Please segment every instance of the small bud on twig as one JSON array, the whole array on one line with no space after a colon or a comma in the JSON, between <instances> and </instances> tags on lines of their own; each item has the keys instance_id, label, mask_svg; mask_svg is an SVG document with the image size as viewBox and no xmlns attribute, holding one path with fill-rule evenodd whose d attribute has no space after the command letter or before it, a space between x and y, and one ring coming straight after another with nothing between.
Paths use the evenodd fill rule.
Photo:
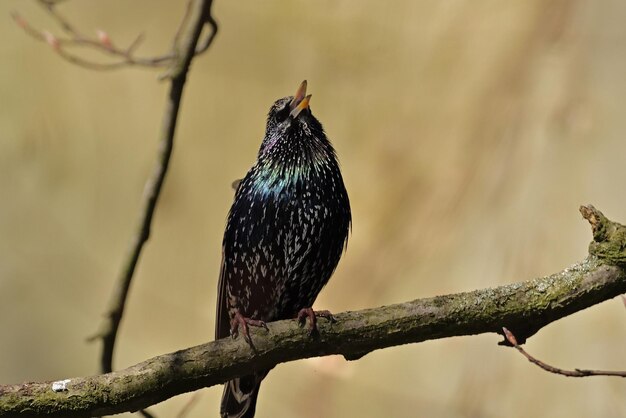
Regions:
<instances>
[{"instance_id":1,"label":"small bud on twig","mask_svg":"<svg viewBox=\"0 0 626 418\"><path fill-rule=\"evenodd\" d=\"M29 26L25 19L22 16L15 12L13 12L12 15L13 18L16 23L23 29L27 29Z\"/></svg>"},{"instance_id":2,"label":"small bud on twig","mask_svg":"<svg viewBox=\"0 0 626 418\"><path fill-rule=\"evenodd\" d=\"M511 345L515 346L519 345L518 344L516 337L505 327L502 328L502 329L507 340Z\"/></svg>"},{"instance_id":3,"label":"small bud on twig","mask_svg":"<svg viewBox=\"0 0 626 418\"><path fill-rule=\"evenodd\" d=\"M109 36L105 31L101 30L97 30L97 35L99 40L101 44L107 48L112 49L113 45L111 40Z\"/></svg>"},{"instance_id":4,"label":"small bud on twig","mask_svg":"<svg viewBox=\"0 0 626 418\"><path fill-rule=\"evenodd\" d=\"M43 34L46 41L53 49L53 50L58 51L60 50L60 43L57 37L56 37L51 33L47 31L43 31Z\"/></svg>"}]
</instances>

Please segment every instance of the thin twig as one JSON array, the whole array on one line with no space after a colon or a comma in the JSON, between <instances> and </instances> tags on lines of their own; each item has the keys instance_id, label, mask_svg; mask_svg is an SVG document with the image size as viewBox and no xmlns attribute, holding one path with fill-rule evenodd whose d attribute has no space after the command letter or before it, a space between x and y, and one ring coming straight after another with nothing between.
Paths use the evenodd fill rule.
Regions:
<instances>
[{"instance_id":1,"label":"thin twig","mask_svg":"<svg viewBox=\"0 0 626 418\"><path fill-rule=\"evenodd\" d=\"M140 33L135 39L128 47L126 52L130 55L132 55L136 49L143 41L145 37L144 33Z\"/></svg>"},{"instance_id":2,"label":"thin twig","mask_svg":"<svg viewBox=\"0 0 626 418\"><path fill-rule=\"evenodd\" d=\"M134 51L142 37L137 37L126 50L119 49L113 46L106 46L98 40L83 38L59 38L47 32L39 30L33 27L20 15L16 12L12 12L11 14L14 21L30 36L39 41L46 42L52 46L54 51L63 59L75 65L92 70L113 70L130 66L161 67L166 66L173 58L173 54L166 54L162 56L147 58L140 58L133 55ZM85 59L68 51L68 47L90 47L107 54L120 58L120 60L107 63L96 62ZM49 41L54 39L54 44Z\"/></svg>"},{"instance_id":3,"label":"thin twig","mask_svg":"<svg viewBox=\"0 0 626 418\"><path fill-rule=\"evenodd\" d=\"M129 66L164 67L168 68L165 78L171 78L171 88L163 120L158 158L151 176L146 183L137 230L129 246L104 319L97 333L88 340L102 339L103 347L100 362L102 373L112 372L113 354L117 335L134 273L145 242L149 239L152 220L167 171L173 147L173 143L181 97L188 69L193 57L207 50L215 37L218 27L211 13L212 0L188 0L185 13L176 32L172 51L160 56L145 58L139 58L134 55L137 48L143 39L143 34L138 35L126 49L117 48L105 31L98 31L98 38L92 38L83 34L66 18L55 7L60 2L55 0L36 0L41 5L69 37L61 39L49 32L36 29L16 12L12 12L13 19L25 32L36 40L48 43L61 58L75 65L94 70L111 70ZM88 47L117 58L117 61L105 63L91 61L67 50L72 47ZM200 35L204 26L208 26L213 29L206 40L199 44ZM148 411L139 411L145 418L153 418Z\"/></svg>"},{"instance_id":4,"label":"thin twig","mask_svg":"<svg viewBox=\"0 0 626 418\"><path fill-rule=\"evenodd\" d=\"M105 373L112 371L113 353L117 334L123 314L126 301L135 270L144 245L149 238L152 220L168 168L172 151L175 131L180 103L188 69L194 55L194 51L202 28L205 22L205 15L210 12L212 0L193 0L191 4L191 14L188 20L188 25L182 31L180 43L175 46L175 54L180 58L173 64L174 70L170 70L171 78L171 86L163 118L163 125L161 131L159 153L152 174L146 184L136 232L130 243L129 249L122 264L122 268L111 297L105 318L97 334L89 339L103 339L103 348L101 360L101 370Z\"/></svg>"},{"instance_id":5,"label":"thin twig","mask_svg":"<svg viewBox=\"0 0 626 418\"><path fill-rule=\"evenodd\" d=\"M151 57L139 57L134 54L143 38L143 34L138 35L127 48L119 48L111 41L105 32L99 31L99 35L104 35L106 41L98 37L90 37L81 32L64 16L56 8L58 1L44 0L36 0L40 5L62 29L68 37L57 37L45 31L34 28L21 16L16 12L11 13L14 20L26 33L35 39L52 45L54 50L63 59L73 64L87 69L104 71L134 66L149 67L170 67L177 58L174 51ZM205 16L203 24L211 28L211 33L196 47L195 54L198 55L206 51L210 46L217 32L218 26L210 12ZM82 58L79 54L73 53L67 49L77 47L89 48L114 58L113 62L100 62ZM187 4L187 9L175 34L174 43L176 45L183 30L186 26L191 5L191 0ZM49 42L54 38L54 43Z\"/></svg>"},{"instance_id":6,"label":"thin twig","mask_svg":"<svg viewBox=\"0 0 626 418\"><path fill-rule=\"evenodd\" d=\"M183 30L187 25L187 23L191 13L191 2L188 1L185 8L185 11L182 18L180 23L175 33L173 40L173 45L175 46L179 44L181 35Z\"/></svg>"},{"instance_id":7,"label":"thin twig","mask_svg":"<svg viewBox=\"0 0 626 418\"><path fill-rule=\"evenodd\" d=\"M101 338L103 345L100 362L102 372L107 373L113 370L113 356L117 335L123 314L130 287L144 244L148 241L153 217L168 168L173 148L173 144L181 98L189 66L193 58L196 45L205 21L205 15L210 13L212 0L194 0L189 7L189 16L185 18L187 24L181 31L180 41L174 47L175 54L179 57L179 61L175 64L178 72L172 74L170 91L164 114L160 141L159 154L152 174L146 184L144 191L144 197L135 235L132 239L113 292L105 318L97 334L89 339ZM139 411L146 418L152 418L151 414L146 411Z\"/></svg>"},{"instance_id":8,"label":"thin twig","mask_svg":"<svg viewBox=\"0 0 626 418\"><path fill-rule=\"evenodd\" d=\"M626 377L626 371L610 371L600 370L580 369L568 370L552 366L534 357L525 351L518 343L516 338L511 331L504 327L502 329L506 338L511 345L531 362L546 371L555 374L571 377L605 376Z\"/></svg>"},{"instance_id":9,"label":"thin twig","mask_svg":"<svg viewBox=\"0 0 626 418\"><path fill-rule=\"evenodd\" d=\"M197 391L192 394L192 395L189 399L185 404L176 417L177 418L185 418L186 416L191 410L194 405L200 398L200 393L202 392Z\"/></svg>"},{"instance_id":10,"label":"thin twig","mask_svg":"<svg viewBox=\"0 0 626 418\"><path fill-rule=\"evenodd\" d=\"M214 39L218 32L218 25L216 21L213 17L209 11L205 17L205 23L210 27L211 31L207 37L201 42L199 44L196 48L196 54L201 54L207 50L211 45Z\"/></svg>"},{"instance_id":11,"label":"thin twig","mask_svg":"<svg viewBox=\"0 0 626 418\"><path fill-rule=\"evenodd\" d=\"M145 409L143 409L138 411L136 412L145 418L156 418L155 416Z\"/></svg>"},{"instance_id":12,"label":"thin twig","mask_svg":"<svg viewBox=\"0 0 626 418\"><path fill-rule=\"evenodd\" d=\"M37 0L40 4L51 16L55 20L56 20L61 28L70 35L77 38L81 39L85 38L73 27L72 23L56 10L56 4L47 0Z\"/></svg>"}]
</instances>

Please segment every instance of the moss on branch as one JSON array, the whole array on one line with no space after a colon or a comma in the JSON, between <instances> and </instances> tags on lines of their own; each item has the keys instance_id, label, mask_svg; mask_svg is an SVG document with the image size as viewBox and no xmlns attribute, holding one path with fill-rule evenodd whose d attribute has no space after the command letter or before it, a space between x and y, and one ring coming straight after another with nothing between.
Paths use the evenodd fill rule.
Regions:
<instances>
[{"instance_id":1,"label":"moss on branch","mask_svg":"<svg viewBox=\"0 0 626 418\"><path fill-rule=\"evenodd\" d=\"M592 231L594 239L590 244L589 249L589 253L597 256L606 262L620 266L626 266L626 227L616 222L610 221L599 211L590 205L580 207L580 211L584 218L588 220L592 227Z\"/></svg>"}]
</instances>

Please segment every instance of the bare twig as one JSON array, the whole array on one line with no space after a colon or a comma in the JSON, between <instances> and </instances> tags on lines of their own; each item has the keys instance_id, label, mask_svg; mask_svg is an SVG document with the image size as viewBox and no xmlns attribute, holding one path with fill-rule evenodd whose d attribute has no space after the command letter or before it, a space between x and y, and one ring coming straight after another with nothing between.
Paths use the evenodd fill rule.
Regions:
<instances>
[{"instance_id":1,"label":"bare twig","mask_svg":"<svg viewBox=\"0 0 626 418\"><path fill-rule=\"evenodd\" d=\"M191 10L191 2L187 2L184 14L173 38L173 46L178 45L183 30L188 24L188 19L190 18Z\"/></svg>"},{"instance_id":2,"label":"bare twig","mask_svg":"<svg viewBox=\"0 0 626 418\"><path fill-rule=\"evenodd\" d=\"M85 39L74 27L69 20L68 20L56 10L56 3L52 2L48 0L37 0L40 4L58 23L65 32L72 36L81 39Z\"/></svg>"},{"instance_id":3,"label":"bare twig","mask_svg":"<svg viewBox=\"0 0 626 418\"><path fill-rule=\"evenodd\" d=\"M88 340L102 339L103 343L101 359L101 369L103 373L111 372L114 348L118 331L132 280L143 246L150 236L150 227L156 206L166 175L173 147L173 142L180 103L188 69L193 57L207 50L216 36L218 27L211 13L212 0L189 0L184 16L176 32L172 51L164 55L147 58L135 57L135 51L143 39L142 33L125 49L118 48L104 31L97 31L97 39L83 34L66 18L57 9L58 0L36 0L62 28L68 38L60 38L49 32L36 29L17 13L12 13L13 19L27 34L40 41L48 43L57 54L66 61L85 68L96 70L108 70L135 65L150 67L167 67L167 73L160 78L170 78L171 86L162 126L158 158L151 176L146 183L142 205L136 233L131 241L106 312L105 318L96 334ZM106 63L90 61L68 51L69 47L91 47L118 60ZM203 42L198 42L204 26L211 28L209 36ZM145 418L152 418L151 414L146 411L139 411Z\"/></svg>"},{"instance_id":4,"label":"bare twig","mask_svg":"<svg viewBox=\"0 0 626 418\"><path fill-rule=\"evenodd\" d=\"M143 409L136 412L145 418L155 418L155 416L151 413L145 409Z\"/></svg>"},{"instance_id":5,"label":"bare twig","mask_svg":"<svg viewBox=\"0 0 626 418\"><path fill-rule=\"evenodd\" d=\"M210 33L203 41L199 42L196 48L196 54L201 54L207 50L211 45L218 31L218 24L209 12L205 17L205 22L210 29Z\"/></svg>"},{"instance_id":6,"label":"bare twig","mask_svg":"<svg viewBox=\"0 0 626 418\"><path fill-rule=\"evenodd\" d=\"M112 70L129 66L160 67L166 66L173 58L173 54L167 54L160 56L148 58L142 58L134 56L134 52L142 36L138 36L127 49L120 49L112 45L108 46L104 44L98 39L94 39L76 36L69 38L59 38L52 35L56 41L56 45L52 45L54 51L58 53L60 57L69 62L78 66L93 70ZM68 47L77 47L75 46L89 47L109 55L119 58L117 61L105 63L97 62L88 60L68 51ZM23 17L16 12L12 12L12 16L15 22L29 35L35 39L49 43L50 35L45 32L32 27Z\"/></svg>"},{"instance_id":7,"label":"bare twig","mask_svg":"<svg viewBox=\"0 0 626 418\"><path fill-rule=\"evenodd\" d=\"M185 418L187 415L191 410L195 403L199 400L200 396L200 392L195 392L189 399L185 404L176 417L177 418Z\"/></svg>"},{"instance_id":8,"label":"bare twig","mask_svg":"<svg viewBox=\"0 0 626 418\"><path fill-rule=\"evenodd\" d=\"M178 57L168 72L171 79L171 86L164 114L160 140L159 155L151 176L147 181L144 192L144 197L137 226L137 231L132 239L126 256L122 264L122 268L109 304L105 318L98 332L92 339L100 338L103 342L103 348L101 362L101 370L106 373L112 371L112 359L117 334L135 269L137 265L143 246L149 238L151 224L161 189L165 179L173 147L173 143L180 103L188 69L194 54L196 44L206 20L206 16L210 14L211 0L192 0L190 7L190 14L187 26L181 30L180 42L175 46L174 54Z\"/></svg>"},{"instance_id":9,"label":"bare twig","mask_svg":"<svg viewBox=\"0 0 626 418\"><path fill-rule=\"evenodd\" d=\"M88 36L79 31L73 24L58 11L56 6L59 1L43 0L36 0L43 7L66 34L66 38L58 37L33 27L21 16L16 12L12 12L13 19L27 34L40 41L49 43L50 36L55 39L54 50L63 59L78 66L93 70L112 70L131 66L154 67L169 67L176 58L175 51L152 57L139 57L134 54L143 38L143 34L138 35L132 43L126 48L119 48L111 41L105 31L98 31L99 36L95 37ZM100 62L89 60L69 51L73 47L87 47L114 58L114 62ZM217 25L210 13L205 18L202 24L211 28L211 32L207 38L198 44L194 51L196 55L206 52L217 32ZM181 33L187 25L188 16L191 5L191 0L187 5L187 10L176 32L174 40L176 45ZM103 40L102 34L106 35Z\"/></svg>"},{"instance_id":10,"label":"bare twig","mask_svg":"<svg viewBox=\"0 0 626 418\"><path fill-rule=\"evenodd\" d=\"M548 364L534 357L525 351L518 343L514 335L505 326L502 329L506 338L511 345L531 362L546 371L552 373L570 377L606 376L622 377L626 377L626 371L608 371L600 370L580 369L568 370L555 367Z\"/></svg>"}]
</instances>

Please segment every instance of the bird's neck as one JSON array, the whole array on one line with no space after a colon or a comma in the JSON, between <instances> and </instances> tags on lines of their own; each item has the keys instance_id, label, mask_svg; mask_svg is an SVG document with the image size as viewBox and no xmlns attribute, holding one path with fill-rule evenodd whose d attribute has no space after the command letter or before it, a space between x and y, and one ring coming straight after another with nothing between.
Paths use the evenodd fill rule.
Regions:
<instances>
[{"instance_id":1,"label":"bird's neck","mask_svg":"<svg viewBox=\"0 0 626 418\"><path fill-rule=\"evenodd\" d=\"M327 172L332 172L329 168L338 166L334 150L326 138L307 138L302 140L296 139L289 143L278 140L272 147L261 150L255 165L251 170L251 174L254 178L255 189L263 194L281 194L286 190L298 189L310 182L320 182Z\"/></svg>"},{"instance_id":2,"label":"bird's neck","mask_svg":"<svg viewBox=\"0 0 626 418\"><path fill-rule=\"evenodd\" d=\"M297 137L282 138L260 150L257 161L258 168L283 172L288 175L290 171L314 170L321 165L326 165L331 162L336 164L336 156L331 144L325 136L313 136L303 137L295 136Z\"/></svg>"}]
</instances>

